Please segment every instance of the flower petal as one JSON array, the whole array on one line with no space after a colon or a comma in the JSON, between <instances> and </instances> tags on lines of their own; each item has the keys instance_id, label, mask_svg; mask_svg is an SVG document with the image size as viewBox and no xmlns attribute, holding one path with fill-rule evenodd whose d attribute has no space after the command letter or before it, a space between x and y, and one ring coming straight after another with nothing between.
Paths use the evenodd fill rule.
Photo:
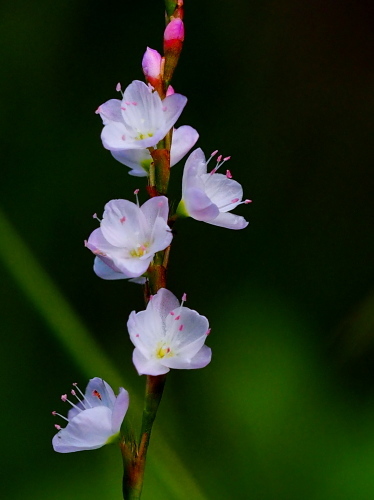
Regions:
<instances>
[{"instance_id":1,"label":"flower petal","mask_svg":"<svg viewBox=\"0 0 374 500\"><path fill-rule=\"evenodd\" d=\"M94 266L93 268L96 275L101 278L107 280L129 279L130 278L118 270L116 271L111 267L104 262L103 258L96 257L94 261Z\"/></svg>"},{"instance_id":2,"label":"flower petal","mask_svg":"<svg viewBox=\"0 0 374 500\"><path fill-rule=\"evenodd\" d=\"M185 207L189 215L197 220L208 222L214 219L218 216L219 212L218 208L208 197L201 189L195 188L186 188L183 194L183 199L185 203Z\"/></svg>"},{"instance_id":3,"label":"flower petal","mask_svg":"<svg viewBox=\"0 0 374 500\"><path fill-rule=\"evenodd\" d=\"M115 151L111 151L112 156L118 161L123 164L133 169L129 174L140 177L143 177L148 175L150 165L152 161L152 157L147 149L125 149L127 150Z\"/></svg>"},{"instance_id":4,"label":"flower petal","mask_svg":"<svg viewBox=\"0 0 374 500\"><path fill-rule=\"evenodd\" d=\"M134 365L137 370L139 375L151 375L155 376L167 373L169 370L169 368L162 365L154 359L148 359L141 353L139 349L135 348L133 352L133 361Z\"/></svg>"},{"instance_id":5,"label":"flower petal","mask_svg":"<svg viewBox=\"0 0 374 500\"><path fill-rule=\"evenodd\" d=\"M92 407L101 406L107 406L112 410L115 403L116 397L110 385L108 384L102 379L98 377L91 378L86 388L85 395L86 399Z\"/></svg>"},{"instance_id":6,"label":"flower petal","mask_svg":"<svg viewBox=\"0 0 374 500\"><path fill-rule=\"evenodd\" d=\"M213 225L236 230L243 229L248 226L249 222L244 219L244 217L229 213L220 213L216 218L205 222L207 222Z\"/></svg>"},{"instance_id":7,"label":"flower petal","mask_svg":"<svg viewBox=\"0 0 374 500\"><path fill-rule=\"evenodd\" d=\"M112 151L121 150L128 148L136 148L132 141L129 140L127 128L126 130L124 123L116 121L109 121L104 127L101 134L101 139L104 147L107 149Z\"/></svg>"},{"instance_id":8,"label":"flower petal","mask_svg":"<svg viewBox=\"0 0 374 500\"><path fill-rule=\"evenodd\" d=\"M233 210L241 202L243 195L243 190L241 184L234 180L227 178L226 175L217 173L213 174L206 174L201 177L205 184L205 193L215 205L219 208L220 212L227 212Z\"/></svg>"},{"instance_id":9,"label":"flower petal","mask_svg":"<svg viewBox=\"0 0 374 500\"><path fill-rule=\"evenodd\" d=\"M165 120L163 129L165 133L164 135L172 128L182 112L187 102L187 98L180 94L175 93L165 98L162 102L162 107L164 115L164 120Z\"/></svg>"},{"instance_id":10,"label":"flower petal","mask_svg":"<svg viewBox=\"0 0 374 500\"><path fill-rule=\"evenodd\" d=\"M125 389L121 387L115 401L112 414L112 433L117 434L120 430L121 425L128 409L129 403L129 394Z\"/></svg>"},{"instance_id":11,"label":"flower petal","mask_svg":"<svg viewBox=\"0 0 374 500\"><path fill-rule=\"evenodd\" d=\"M65 453L95 449L103 446L113 434L112 429L112 412L107 406L100 406L83 411L75 416L64 429L62 429L54 436L52 441L53 447L56 452Z\"/></svg>"},{"instance_id":12,"label":"flower petal","mask_svg":"<svg viewBox=\"0 0 374 500\"><path fill-rule=\"evenodd\" d=\"M153 226L157 218L158 217L162 218L167 223L169 211L168 200L165 196L157 196L152 198L151 198L144 203L140 208L140 209L144 215L147 222L149 226Z\"/></svg>"},{"instance_id":13,"label":"flower petal","mask_svg":"<svg viewBox=\"0 0 374 500\"><path fill-rule=\"evenodd\" d=\"M170 368L177 369L196 369L205 367L211 360L211 349L207 346L203 345L195 355L194 357L190 358L185 358L180 356L176 356L168 358L164 357L162 361L164 365Z\"/></svg>"},{"instance_id":14,"label":"flower petal","mask_svg":"<svg viewBox=\"0 0 374 500\"><path fill-rule=\"evenodd\" d=\"M113 121L123 123L121 108L121 101L117 99L112 99L107 101L99 107L97 111L100 115L103 121L104 125L106 125Z\"/></svg>"},{"instance_id":15,"label":"flower petal","mask_svg":"<svg viewBox=\"0 0 374 500\"><path fill-rule=\"evenodd\" d=\"M178 128L175 128L173 132L171 148L170 153L170 162L171 166L173 166L180 161L195 144L198 139L199 135L197 131L193 128L189 126L182 126Z\"/></svg>"},{"instance_id":16,"label":"flower petal","mask_svg":"<svg viewBox=\"0 0 374 500\"><path fill-rule=\"evenodd\" d=\"M126 200L119 199L117 200L112 200L106 204L101 225L101 230L106 240L112 245L118 247L133 247L138 238L143 239L147 228L145 226L145 219L140 209L136 204Z\"/></svg>"}]
</instances>

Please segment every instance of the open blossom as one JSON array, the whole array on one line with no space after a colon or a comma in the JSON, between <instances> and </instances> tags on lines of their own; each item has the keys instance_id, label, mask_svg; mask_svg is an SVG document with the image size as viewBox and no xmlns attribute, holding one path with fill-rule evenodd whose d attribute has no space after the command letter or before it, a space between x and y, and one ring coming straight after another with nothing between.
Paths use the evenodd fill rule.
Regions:
<instances>
[{"instance_id":1,"label":"open blossom","mask_svg":"<svg viewBox=\"0 0 374 500\"><path fill-rule=\"evenodd\" d=\"M182 188L182 199L178 208L179 213L214 225L232 229L244 229L249 223L241 216L228 213L241 203L250 203L250 199L242 202L243 193L242 186L233 179L229 170L224 174L216 173L218 169L230 157L222 159L221 155L218 159L216 167L209 173L207 173L207 165L208 163L202 150L199 148L192 152L186 162L183 175ZM212 158L216 152L211 155Z\"/></svg>"},{"instance_id":2,"label":"open blossom","mask_svg":"<svg viewBox=\"0 0 374 500\"><path fill-rule=\"evenodd\" d=\"M162 288L152 297L147 306L146 310L136 313L135 311L131 312L127 325L131 340L135 347L133 354L133 362L139 374L158 375L167 373L171 368L178 369L195 369L205 367L211 360L211 349L204 345L206 338L210 331L207 318L184 306L184 300L180 306L178 299L169 290Z\"/></svg>"},{"instance_id":3,"label":"open blossom","mask_svg":"<svg viewBox=\"0 0 374 500\"><path fill-rule=\"evenodd\" d=\"M163 100L153 88L140 81L135 80L125 89L122 100L112 99L99 106L97 111L103 120L104 126L101 136L102 141L105 148L112 151L120 151L126 149L142 149L156 146L159 141L163 139L178 119L187 101L186 97L179 94L170 95Z\"/></svg>"},{"instance_id":4,"label":"open blossom","mask_svg":"<svg viewBox=\"0 0 374 500\"><path fill-rule=\"evenodd\" d=\"M145 149L126 149L119 151L111 151L112 156L121 163L131 168L129 174L133 176L143 177L148 175L151 162L153 161L150 153L148 149L144 148ZM170 153L170 166L173 166L180 161L195 144L199 136L198 132L192 127L186 125L174 129L172 137L172 141Z\"/></svg>"},{"instance_id":5,"label":"open blossom","mask_svg":"<svg viewBox=\"0 0 374 500\"><path fill-rule=\"evenodd\" d=\"M69 422L65 428L55 424L58 432L53 438L52 443L54 450L61 453L67 453L86 450L97 449L111 442L118 436L122 422L129 406L129 397L128 392L124 389L120 387L118 396L115 396L111 387L102 379L95 377L89 381L84 395L75 383L74 388L71 392L76 401L72 403L68 398L67 394L61 396L62 401L67 402L72 406L68 413L67 418L54 411L52 414L60 417Z\"/></svg>"},{"instance_id":6,"label":"open blossom","mask_svg":"<svg viewBox=\"0 0 374 500\"><path fill-rule=\"evenodd\" d=\"M102 262L96 261L94 268L97 275L105 279L137 278L146 272L156 252L163 250L169 246L172 240L172 233L167 223L169 210L167 197L159 196L150 199L140 206L127 200L112 200L106 204L100 227L92 232L88 240L85 244Z\"/></svg>"}]
</instances>

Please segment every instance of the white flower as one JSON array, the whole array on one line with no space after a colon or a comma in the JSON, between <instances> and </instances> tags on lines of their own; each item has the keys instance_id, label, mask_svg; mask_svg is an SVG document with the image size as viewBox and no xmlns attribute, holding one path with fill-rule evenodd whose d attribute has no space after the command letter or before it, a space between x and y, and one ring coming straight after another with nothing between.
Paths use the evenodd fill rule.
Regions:
<instances>
[{"instance_id":1,"label":"white flower","mask_svg":"<svg viewBox=\"0 0 374 500\"><path fill-rule=\"evenodd\" d=\"M72 384L75 388L70 393L77 399L76 403L69 401L66 394L60 397L65 402L69 402L72 407L69 411L66 418L54 411L52 415L58 415L68 422L67 426L64 429L57 425L58 432L53 438L52 443L53 447L56 452L65 453L95 449L99 448L113 441L119 433L121 425L129 405L129 397L128 392L124 389L120 387L118 396L115 396L111 387L102 379L95 377L89 381L84 395L77 386L77 384Z\"/></svg>"},{"instance_id":2,"label":"white flower","mask_svg":"<svg viewBox=\"0 0 374 500\"><path fill-rule=\"evenodd\" d=\"M92 232L88 240L85 244L102 262L96 260L94 268L97 275L105 279L137 278L146 272L156 252L163 250L169 246L172 240L172 232L167 224L168 216L168 199L163 196L151 198L140 207L136 204L126 200L112 200L106 204L100 227Z\"/></svg>"},{"instance_id":3,"label":"white flower","mask_svg":"<svg viewBox=\"0 0 374 500\"><path fill-rule=\"evenodd\" d=\"M112 156L121 163L131 168L129 174L133 176L143 177L148 175L151 162L153 161L148 149L144 148L145 149L126 149L115 151L111 151ZM174 129L172 139L170 154L170 166L173 166L180 161L195 144L199 136L198 132L193 128L187 125Z\"/></svg>"},{"instance_id":4,"label":"white flower","mask_svg":"<svg viewBox=\"0 0 374 500\"><path fill-rule=\"evenodd\" d=\"M121 151L125 149L142 149L156 146L159 141L163 139L178 119L187 101L186 97L179 94L170 95L163 100L153 88L140 81L135 80L125 89L122 100L112 99L99 106L97 111L103 120L104 126L101 136L104 147L112 151Z\"/></svg>"},{"instance_id":5,"label":"white flower","mask_svg":"<svg viewBox=\"0 0 374 500\"><path fill-rule=\"evenodd\" d=\"M204 345L206 338L210 331L207 318L188 308L183 306L185 295L180 306L178 299L167 289L162 288L152 297L147 306L146 310L137 313L133 311L130 315L127 325L131 340L135 347L133 354L133 362L139 374L158 375L167 373L171 368L178 369L193 369L205 367L211 361L211 349Z\"/></svg>"},{"instance_id":6,"label":"white flower","mask_svg":"<svg viewBox=\"0 0 374 500\"><path fill-rule=\"evenodd\" d=\"M207 173L207 165L209 161L216 153L215 151L207 162L202 150L199 148L192 152L186 162L183 175L182 188L182 199L179 205L178 210L179 214L190 216L197 220L206 222L214 225L232 229L244 229L249 223L241 216L228 213L241 203L250 203L250 200L241 201L243 196L242 186L232 178L229 169L225 175L216 173L219 167L230 158L229 157L222 159L219 155L216 167L209 173Z\"/></svg>"}]
</instances>

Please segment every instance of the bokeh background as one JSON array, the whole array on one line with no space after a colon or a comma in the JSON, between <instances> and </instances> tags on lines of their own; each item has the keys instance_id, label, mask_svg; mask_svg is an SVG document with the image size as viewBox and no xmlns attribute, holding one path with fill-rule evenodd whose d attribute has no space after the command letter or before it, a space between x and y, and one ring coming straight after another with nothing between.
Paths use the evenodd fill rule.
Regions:
<instances>
[{"instance_id":1,"label":"bokeh background","mask_svg":"<svg viewBox=\"0 0 374 500\"><path fill-rule=\"evenodd\" d=\"M200 133L199 145L207 154L216 149L232 157L229 167L254 204L236 209L251 221L247 230L235 232L190 220L178 224L171 257L169 287L177 295L188 292L189 306L208 316L213 330L208 342L215 353L211 365L203 370L170 373L154 432L145 481L143 500L237 499L274 500L365 500L374 497L374 328L372 194L374 83L374 6L369 0L197 1L186 0L186 38L184 51L174 79L174 87L190 99L179 123L193 125ZM82 244L98 223L90 216L112 198L131 198L134 188L141 188L140 197L145 200L144 180L133 178L100 144L101 123L94 111L100 103L116 96L115 85L142 78L141 58L146 46L162 50L163 1L66 0L62 2L15 0L0 6L1 130L0 272L2 341L0 371L2 383L1 459L3 499L121 499L121 456L115 446L69 455L54 454L50 444L54 431L51 410L66 411L59 398L76 380L83 387L91 376L103 376L110 384L127 386L133 399L132 418L137 421L145 379L138 377L130 361L132 349L125 327L129 311L143 309L141 288L130 283L102 281L92 273L93 257ZM179 201L182 164L172 169L171 199Z\"/></svg>"}]
</instances>

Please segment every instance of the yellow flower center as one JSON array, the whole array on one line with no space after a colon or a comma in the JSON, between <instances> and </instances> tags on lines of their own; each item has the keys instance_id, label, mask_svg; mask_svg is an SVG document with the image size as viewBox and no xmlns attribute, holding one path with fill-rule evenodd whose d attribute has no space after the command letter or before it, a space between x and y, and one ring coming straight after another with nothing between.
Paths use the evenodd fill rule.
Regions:
<instances>
[{"instance_id":1,"label":"yellow flower center","mask_svg":"<svg viewBox=\"0 0 374 500\"><path fill-rule=\"evenodd\" d=\"M149 246L149 243L147 242L142 244L137 245L137 247L130 251L130 255L133 257L141 257L146 253Z\"/></svg>"},{"instance_id":2,"label":"yellow flower center","mask_svg":"<svg viewBox=\"0 0 374 500\"><path fill-rule=\"evenodd\" d=\"M158 346L156 349L156 357L159 359L161 359L165 357L172 357L173 355L172 351L171 351L170 347L166 347L165 345L158 345Z\"/></svg>"},{"instance_id":3,"label":"yellow flower center","mask_svg":"<svg viewBox=\"0 0 374 500\"><path fill-rule=\"evenodd\" d=\"M141 140L151 137L153 137L154 134L151 132L149 132L145 134L141 133L139 133L138 136L135 137L135 140Z\"/></svg>"}]
</instances>

